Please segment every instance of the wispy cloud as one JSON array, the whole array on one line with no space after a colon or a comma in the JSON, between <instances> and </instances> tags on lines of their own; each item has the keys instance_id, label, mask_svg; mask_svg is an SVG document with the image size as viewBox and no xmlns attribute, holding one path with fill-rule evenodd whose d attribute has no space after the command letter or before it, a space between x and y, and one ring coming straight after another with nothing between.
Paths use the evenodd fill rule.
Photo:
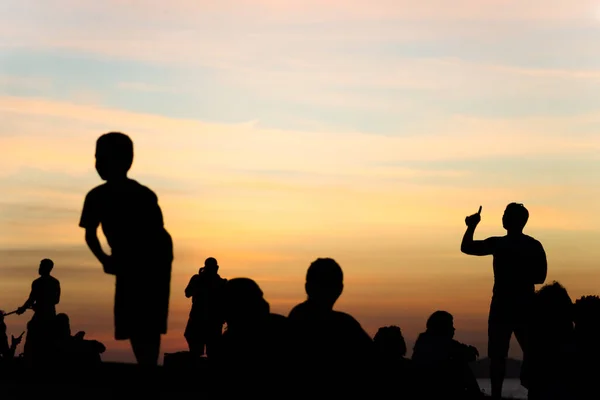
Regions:
<instances>
[{"instance_id":1,"label":"wispy cloud","mask_svg":"<svg viewBox=\"0 0 600 400\"><path fill-rule=\"evenodd\" d=\"M171 92L176 91L174 88L165 86L155 85L147 83L141 82L120 82L116 85L118 89L129 90L144 92L156 93L165 92Z\"/></svg>"}]
</instances>

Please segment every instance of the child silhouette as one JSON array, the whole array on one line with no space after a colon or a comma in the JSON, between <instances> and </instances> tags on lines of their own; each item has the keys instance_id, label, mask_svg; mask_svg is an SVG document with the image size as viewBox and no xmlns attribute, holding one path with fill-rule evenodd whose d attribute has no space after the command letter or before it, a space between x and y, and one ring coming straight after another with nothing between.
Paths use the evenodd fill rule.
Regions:
<instances>
[{"instance_id":1,"label":"child silhouette","mask_svg":"<svg viewBox=\"0 0 600 400\"><path fill-rule=\"evenodd\" d=\"M145 365L157 365L162 334L166 334L170 291L171 269L173 258L173 246L171 237L164 227L163 217L156 194L152 190L127 177L133 162L133 142L127 135L117 132L111 132L101 136L96 142L96 170L105 183L91 190L85 198L79 226L86 230L85 238L90 249L103 266L105 272L116 276L116 286L114 310L115 340L129 340L138 363ZM111 249L110 256L102 250L96 231L100 225Z\"/></svg>"}]
</instances>

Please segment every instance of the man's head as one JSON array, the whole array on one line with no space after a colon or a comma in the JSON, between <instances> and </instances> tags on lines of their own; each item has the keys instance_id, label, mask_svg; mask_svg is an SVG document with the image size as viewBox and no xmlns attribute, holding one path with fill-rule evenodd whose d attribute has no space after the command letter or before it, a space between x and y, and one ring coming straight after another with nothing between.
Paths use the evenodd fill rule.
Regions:
<instances>
[{"instance_id":1,"label":"man's head","mask_svg":"<svg viewBox=\"0 0 600 400\"><path fill-rule=\"evenodd\" d=\"M341 268L337 262L330 258L319 258L309 266L306 277L305 289L309 299L310 300L328 307L332 308L335 303L343 291L343 273Z\"/></svg>"},{"instance_id":2,"label":"man's head","mask_svg":"<svg viewBox=\"0 0 600 400\"><path fill-rule=\"evenodd\" d=\"M210 257L205 260L204 268L205 272L209 273L214 274L218 273L219 268L218 263L216 259L212 257Z\"/></svg>"},{"instance_id":3,"label":"man's head","mask_svg":"<svg viewBox=\"0 0 600 400\"><path fill-rule=\"evenodd\" d=\"M427 321L426 326L427 331L432 334L436 336L441 336L446 337L453 338L455 333L455 329L453 323L453 315L445 311L436 311L431 315Z\"/></svg>"},{"instance_id":4,"label":"man's head","mask_svg":"<svg viewBox=\"0 0 600 400\"><path fill-rule=\"evenodd\" d=\"M54 266L54 264L52 260L48 259L43 259L40 263L39 270L39 274L42 276L49 276Z\"/></svg>"},{"instance_id":5,"label":"man's head","mask_svg":"<svg viewBox=\"0 0 600 400\"><path fill-rule=\"evenodd\" d=\"M96 169L101 178L107 181L124 178L131 167L133 162L134 153L132 140L125 134L118 132L111 132L103 135L97 140L96 147Z\"/></svg>"},{"instance_id":6,"label":"man's head","mask_svg":"<svg viewBox=\"0 0 600 400\"><path fill-rule=\"evenodd\" d=\"M528 221L529 215L528 211L523 204L517 203L510 203L506 208L504 212L502 220L503 226L507 231L518 232L522 231Z\"/></svg>"}]
</instances>

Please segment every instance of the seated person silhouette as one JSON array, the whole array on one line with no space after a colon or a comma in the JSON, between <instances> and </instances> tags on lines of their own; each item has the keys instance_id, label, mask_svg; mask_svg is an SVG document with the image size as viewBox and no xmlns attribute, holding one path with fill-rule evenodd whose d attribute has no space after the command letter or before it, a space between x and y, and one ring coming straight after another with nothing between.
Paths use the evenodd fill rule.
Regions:
<instances>
[{"instance_id":1,"label":"seated person silhouette","mask_svg":"<svg viewBox=\"0 0 600 400\"><path fill-rule=\"evenodd\" d=\"M576 358L574 371L577 394L573 397L579 399L590 399L597 391L597 377L600 376L600 364L596 360L600 359L600 296L583 296L576 301L574 307L575 336L576 348Z\"/></svg>"},{"instance_id":2,"label":"seated person silhouette","mask_svg":"<svg viewBox=\"0 0 600 400\"><path fill-rule=\"evenodd\" d=\"M535 295L535 285L544 283L547 273L547 261L543 246L539 241L523 233L529 218L529 212L521 203L510 203L505 209L502 219L502 226L508 233L504 236L490 237L484 240L474 240L474 232L481 219L481 206L477 213L467 217L465 221L467 228L462 240L461 249L464 254L479 256L493 255L494 284L488 323L488 355L490 359L490 372L492 391L492 398L499 399L501 395L511 337L513 332L523 352L523 364L522 383L527 388L527 333L533 299Z\"/></svg>"},{"instance_id":3,"label":"seated person silhouette","mask_svg":"<svg viewBox=\"0 0 600 400\"><path fill-rule=\"evenodd\" d=\"M76 369L80 367L89 367L101 364L101 354L105 352L106 348L101 342L94 340L84 340L85 332L81 331L72 336L70 320L67 314L61 313L56 316L55 325L55 352L56 361L62 366L71 369Z\"/></svg>"},{"instance_id":4,"label":"seated person silhouette","mask_svg":"<svg viewBox=\"0 0 600 400\"><path fill-rule=\"evenodd\" d=\"M4 311L0 309L0 366L14 358L17 347L21 343L24 332L19 336L15 338L15 337L11 335L11 341L9 345L7 333L7 327L4 319L5 315Z\"/></svg>"},{"instance_id":5,"label":"seated person silhouette","mask_svg":"<svg viewBox=\"0 0 600 400\"><path fill-rule=\"evenodd\" d=\"M561 399L567 399L571 397L573 389L572 367L575 360L575 347L573 317L573 303L566 289L556 281L543 287L536 293L529 333L531 339L529 345L529 378L528 399L532 400Z\"/></svg>"},{"instance_id":6,"label":"seated person silhouette","mask_svg":"<svg viewBox=\"0 0 600 400\"><path fill-rule=\"evenodd\" d=\"M114 310L115 340L129 340L138 364L149 366L157 366L162 334L166 334L170 292L171 270L173 258L173 245L171 237L164 227L163 216L156 193L127 176L134 157L133 142L127 135L115 131L101 136L96 142L96 170L105 183L93 189L86 195L79 225L85 229L86 244L102 265L105 272L116 276L116 284ZM100 225L111 250L110 256L102 248L97 233Z\"/></svg>"},{"instance_id":7,"label":"seated person silhouette","mask_svg":"<svg viewBox=\"0 0 600 400\"><path fill-rule=\"evenodd\" d=\"M412 360L406 358L407 348L405 340L399 327L395 326L388 326L380 328L373 339L375 351L376 378L374 386L382 395L402 391L403 397L414 398L418 395L417 388L418 390L417 375Z\"/></svg>"},{"instance_id":8,"label":"seated person silhouette","mask_svg":"<svg viewBox=\"0 0 600 400\"><path fill-rule=\"evenodd\" d=\"M343 291L343 271L337 262L330 258L319 258L309 266L306 276L305 290L307 295L307 300L295 306L290 312L288 317L293 335L293 347L297 363L306 367L305 373L312 375L309 379L313 381L319 377L326 378L325 371L339 371L343 369L345 374L355 373L362 376L366 371L373 355L373 342L371 338L363 329L359 322L349 314L334 310L333 307Z\"/></svg>"},{"instance_id":9,"label":"seated person silhouette","mask_svg":"<svg viewBox=\"0 0 600 400\"><path fill-rule=\"evenodd\" d=\"M53 261L49 259L43 259L40 263L38 271L40 277L33 281L30 294L26 301L17 311L17 315L22 315L29 309L34 310L34 315L27 325L27 332L24 349L24 355L32 362L42 361L46 359L47 353L51 346L50 338L54 319L56 315L56 306L60 301L61 291L60 282L51 275L54 265Z\"/></svg>"},{"instance_id":10,"label":"seated person silhouette","mask_svg":"<svg viewBox=\"0 0 600 400\"><path fill-rule=\"evenodd\" d=\"M287 319L282 315L271 313L269 303L264 299L262 290L253 280L246 278L236 278L228 281L225 286L224 301L224 312L227 328L222 336L215 358L220 371L225 371L226 375L221 376L227 381L245 382L237 387L244 392L264 389L265 376L271 381L282 382L287 372L288 350L289 345Z\"/></svg>"},{"instance_id":11,"label":"seated person silhouette","mask_svg":"<svg viewBox=\"0 0 600 400\"><path fill-rule=\"evenodd\" d=\"M479 354L475 347L463 344L453 339L455 332L452 315L445 311L436 311L429 318L426 325L426 331L419 335L414 347L412 358L421 375L421 380L425 386L423 388L427 393L422 393L424 398L460 398L464 399L479 398L483 396L481 391L469 365L478 358Z\"/></svg>"},{"instance_id":12,"label":"seated person silhouette","mask_svg":"<svg viewBox=\"0 0 600 400\"><path fill-rule=\"evenodd\" d=\"M191 353L198 356L204 355L204 349L206 345L206 353L208 358L218 344L222 332L224 323L223 308L223 297L225 286L227 280L220 277L218 273L219 267L217 260L211 257L206 259L204 267L200 269L199 273L193 276L185 290L185 294L187 298L192 298L192 307L184 335L187 341Z\"/></svg>"}]
</instances>

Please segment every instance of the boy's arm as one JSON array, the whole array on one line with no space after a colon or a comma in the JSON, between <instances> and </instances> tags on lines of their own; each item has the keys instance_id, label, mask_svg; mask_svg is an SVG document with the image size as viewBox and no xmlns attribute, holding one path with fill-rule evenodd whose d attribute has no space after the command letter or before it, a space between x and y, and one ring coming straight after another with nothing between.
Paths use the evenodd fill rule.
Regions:
<instances>
[{"instance_id":1,"label":"boy's arm","mask_svg":"<svg viewBox=\"0 0 600 400\"><path fill-rule=\"evenodd\" d=\"M107 263L110 257L106 254L102 248L101 244L97 235L97 228L86 228L85 239L88 246L91 251L94 255L103 265Z\"/></svg>"},{"instance_id":2,"label":"boy's arm","mask_svg":"<svg viewBox=\"0 0 600 400\"><path fill-rule=\"evenodd\" d=\"M103 265L107 263L110 257L103 251L97 233L98 228L101 222L100 213L100 204L102 204L103 191L99 187L89 192L86 196L84 202L79 224L80 227L85 229L85 240L89 248L94 255Z\"/></svg>"}]
</instances>

